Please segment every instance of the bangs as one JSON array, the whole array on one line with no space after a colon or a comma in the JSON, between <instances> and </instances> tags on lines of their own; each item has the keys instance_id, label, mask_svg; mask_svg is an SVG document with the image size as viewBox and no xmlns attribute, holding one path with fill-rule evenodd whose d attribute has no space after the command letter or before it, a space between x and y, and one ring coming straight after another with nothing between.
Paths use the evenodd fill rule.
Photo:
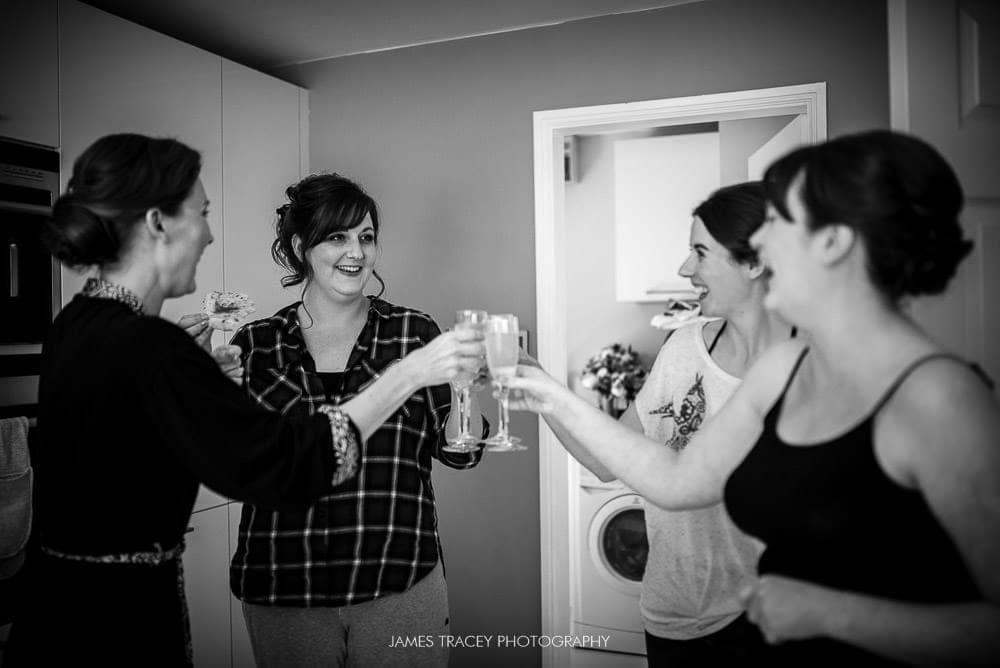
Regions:
<instances>
[{"instance_id":1,"label":"bangs","mask_svg":"<svg viewBox=\"0 0 1000 668\"><path fill-rule=\"evenodd\" d=\"M787 206L787 195L792 182L801 170L805 169L814 154L815 147L804 147L796 149L775 161L768 167L764 175L763 180L767 201L776 209L785 220L791 220L791 216Z\"/></svg>"},{"instance_id":2,"label":"bangs","mask_svg":"<svg viewBox=\"0 0 1000 668\"><path fill-rule=\"evenodd\" d=\"M377 243L379 235L379 223L375 201L362 192L353 197L344 197L333 200L326 201L318 207L314 215L314 224L308 236L304 241L305 249L312 248L330 237L334 233L347 231L356 228L365 221L366 216L370 216L373 229Z\"/></svg>"}]
</instances>

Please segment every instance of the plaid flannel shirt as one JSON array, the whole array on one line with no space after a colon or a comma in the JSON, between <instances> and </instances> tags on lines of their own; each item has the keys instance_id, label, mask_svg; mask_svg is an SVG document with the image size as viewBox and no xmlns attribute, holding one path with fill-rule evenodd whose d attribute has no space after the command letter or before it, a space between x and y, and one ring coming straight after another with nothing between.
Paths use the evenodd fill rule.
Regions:
<instances>
[{"instance_id":1,"label":"plaid flannel shirt","mask_svg":"<svg viewBox=\"0 0 1000 668\"><path fill-rule=\"evenodd\" d=\"M230 575L232 592L248 603L305 607L347 605L406 590L432 570L439 558L440 548L431 476L432 456L451 468L468 469L480 462L481 450L471 456L441 451L451 398L449 385L436 385L413 393L362 446L358 475L302 511L273 511L244 504ZM231 343L241 346L245 385L249 396L266 408L289 415L308 414L327 401L323 385L301 333L296 302L268 318L248 324L239 330ZM350 399L376 380L386 368L441 333L430 316L371 297L367 322L350 355L336 404Z\"/></svg>"}]
</instances>

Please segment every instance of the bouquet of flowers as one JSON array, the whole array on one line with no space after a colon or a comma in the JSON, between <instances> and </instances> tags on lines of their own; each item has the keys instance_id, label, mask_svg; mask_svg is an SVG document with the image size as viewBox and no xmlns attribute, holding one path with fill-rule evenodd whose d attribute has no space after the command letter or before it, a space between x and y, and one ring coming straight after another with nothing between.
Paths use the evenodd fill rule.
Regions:
<instances>
[{"instance_id":1,"label":"bouquet of flowers","mask_svg":"<svg viewBox=\"0 0 1000 668\"><path fill-rule=\"evenodd\" d=\"M632 402L645 381L647 372L640 364L638 355L632 350L631 346L623 346L617 342L605 347L588 361L583 369L581 381L582 386L596 391L602 400L616 399L618 404Z\"/></svg>"}]
</instances>

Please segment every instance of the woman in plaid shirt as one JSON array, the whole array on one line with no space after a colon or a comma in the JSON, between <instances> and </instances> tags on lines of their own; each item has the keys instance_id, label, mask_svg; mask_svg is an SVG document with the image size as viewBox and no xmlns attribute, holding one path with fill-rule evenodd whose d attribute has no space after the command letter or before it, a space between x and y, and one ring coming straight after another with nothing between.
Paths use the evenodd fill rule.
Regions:
<instances>
[{"instance_id":1,"label":"woman in plaid shirt","mask_svg":"<svg viewBox=\"0 0 1000 668\"><path fill-rule=\"evenodd\" d=\"M372 275L385 287L373 268L378 255L379 216L375 202L358 185L336 174L310 176L286 190L288 202L278 209L277 236L271 250L276 261L289 271L282 285L303 285L302 300L239 330L232 342L241 347L246 391L260 405L287 415L308 414L323 402L363 401L377 419L359 419L363 440L358 476L303 511L272 511L244 504L238 543L231 567L231 590L241 599L257 665L446 665L448 652L437 639L449 629L447 593L442 570L431 474L432 458L459 470L477 465L482 453L450 454L442 451L452 398L448 382L460 374L475 374L483 351L481 335L467 330L443 333L427 314L363 295ZM392 648L394 637L432 637L429 648ZM476 430L486 426L475 409Z\"/></svg>"}]
</instances>

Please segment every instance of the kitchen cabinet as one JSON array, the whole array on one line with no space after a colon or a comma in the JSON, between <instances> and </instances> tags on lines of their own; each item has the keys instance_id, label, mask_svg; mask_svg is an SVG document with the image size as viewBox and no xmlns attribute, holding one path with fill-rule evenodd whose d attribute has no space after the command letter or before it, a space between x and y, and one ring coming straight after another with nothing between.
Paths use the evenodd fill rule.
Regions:
<instances>
[{"instance_id":1,"label":"kitchen cabinet","mask_svg":"<svg viewBox=\"0 0 1000 668\"><path fill-rule=\"evenodd\" d=\"M59 83L57 29L57 0L3 0L0 4L0 109L0 136L53 147L59 146Z\"/></svg>"},{"instance_id":2,"label":"kitchen cabinet","mask_svg":"<svg viewBox=\"0 0 1000 668\"><path fill-rule=\"evenodd\" d=\"M177 138L202 154L201 180L213 204L209 222L217 239L220 235L225 213L221 204L222 166L221 57L72 0L60 1L59 50L61 73L61 121L62 129L61 174L63 189L71 174L73 162L95 139L110 133L129 132ZM222 282L222 243L214 243L206 249L196 271L197 293L166 302L162 316L175 320L183 314L201 310L203 290L220 289ZM63 303L68 302L83 284L84 277L66 268L62 273Z\"/></svg>"},{"instance_id":3,"label":"kitchen cabinet","mask_svg":"<svg viewBox=\"0 0 1000 668\"><path fill-rule=\"evenodd\" d=\"M229 598L231 617L232 659L232 668L255 668L255 663L242 609L242 602L230 594ZM239 532L239 526L242 509L242 504L234 502L228 505L230 552L229 561L236 550Z\"/></svg>"},{"instance_id":4,"label":"kitchen cabinet","mask_svg":"<svg viewBox=\"0 0 1000 668\"><path fill-rule=\"evenodd\" d=\"M223 505L192 514L185 539L186 545L183 557L185 580L185 589L188 605L195 666L217 667L231 665L231 621L228 571L229 559L229 530L228 505Z\"/></svg>"},{"instance_id":5,"label":"kitchen cabinet","mask_svg":"<svg viewBox=\"0 0 1000 668\"><path fill-rule=\"evenodd\" d=\"M257 311L254 318L270 316L281 307L299 299L298 288L283 289L279 282L284 273L272 259L270 248L275 236L276 208L285 202L285 189L308 171L307 100L305 90L229 61L222 60L222 122L225 129L223 140L223 206L227 223L222 244L226 261L223 278L225 289L249 294L255 300Z\"/></svg>"},{"instance_id":6,"label":"kitchen cabinet","mask_svg":"<svg viewBox=\"0 0 1000 668\"><path fill-rule=\"evenodd\" d=\"M184 557L185 587L190 619L195 667L231 666L235 668L252 668L255 664L240 601L231 594L229 583L229 565L236 549L242 504L234 502L192 513L188 528Z\"/></svg>"},{"instance_id":7,"label":"kitchen cabinet","mask_svg":"<svg viewBox=\"0 0 1000 668\"><path fill-rule=\"evenodd\" d=\"M718 131L618 140L614 145L615 257L616 297L618 302L663 302L670 298L691 296L690 282L676 274L689 252L688 246L691 212L707 194L718 188L720 175Z\"/></svg>"}]
</instances>

